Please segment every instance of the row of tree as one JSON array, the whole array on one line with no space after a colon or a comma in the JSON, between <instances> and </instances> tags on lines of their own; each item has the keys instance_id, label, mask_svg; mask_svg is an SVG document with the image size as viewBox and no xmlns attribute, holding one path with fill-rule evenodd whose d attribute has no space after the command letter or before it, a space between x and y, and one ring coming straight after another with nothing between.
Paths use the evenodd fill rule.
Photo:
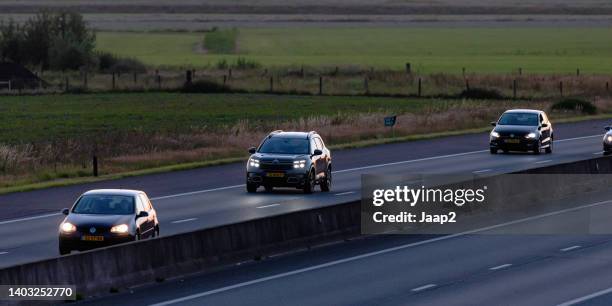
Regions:
<instances>
[{"instance_id":1,"label":"row of tree","mask_svg":"<svg viewBox=\"0 0 612 306\"><path fill-rule=\"evenodd\" d=\"M78 69L82 67L96 65L96 56L94 52L96 37L95 32L88 28L81 14L73 12L40 12L21 25L13 20L0 24L0 59L4 61L10 61L46 70L50 69L61 70Z\"/></svg>"}]
</instances>

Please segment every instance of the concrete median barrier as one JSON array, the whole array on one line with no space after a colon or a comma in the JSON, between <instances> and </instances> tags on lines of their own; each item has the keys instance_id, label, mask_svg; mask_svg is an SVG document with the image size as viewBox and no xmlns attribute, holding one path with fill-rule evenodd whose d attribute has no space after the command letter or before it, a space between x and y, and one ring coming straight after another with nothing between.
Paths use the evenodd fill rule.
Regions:
<instances>
[{"instance_id":1,"label":"concrete median barrier","mask_svg":"<svg viewBox=\"0 0 612 306\"><path fill-rule=\"evenodd\" d=\"M275 254L306 248L327 242L341 240L360 235L361 217L360 201L290 213L164 237L116 246L0 269L0 285L23 284L52 285L71 284L77 286L77 291L84 296L106 293L112 288L121 288L218 268L234 263L266 257ZM520 174L569 173L595 174L600 173L612 173L612 158L601 157L593 159L523 171Z\"/></svg>"}]
</instances>

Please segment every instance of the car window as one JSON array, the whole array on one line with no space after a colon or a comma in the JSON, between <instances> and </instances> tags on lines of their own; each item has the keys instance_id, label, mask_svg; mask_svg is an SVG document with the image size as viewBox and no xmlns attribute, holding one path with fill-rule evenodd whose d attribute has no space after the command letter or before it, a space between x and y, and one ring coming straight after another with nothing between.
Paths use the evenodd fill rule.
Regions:
<instances>
[{"instance_id":1,"label":"car window","mask_svg":"<svg viewBox=\"0 0 612 306\"><path fill-rule=\"evenodd\" d=\"M146 211L146 209L145 209L142 201L140 197L137 197L136 205L137 209L137 214L143 211Z\"/></svg>"},{"instance_id":2,"label":"car window","mask_svg":"<svg viewBox=\"0 0 612 306\"><path fill-rule=\"evenodd\" d=\"M150 211L152 208L152 206L150 202L146 196L142 194L140 194L140 197L144 207L146 211Z\"/></svg>"},{"instance_id":3,"label":"car window","mask_svg":"<svg viewBox=\"0 0 612 306\"><path fill-rule=\"evenodd\" d=\"M530 126L538 126L538 115L530 113L504 113L499 120L498 125L509 125Z\"/></svg>"},{"instance_id":4,"label":"car window","mask_svg":"<svg viewBox=\"0 0 612 306\"><path fill-rule=\"evenodd\" d=\"M322 150L323 150L323 146L320 139L319 138L315 138L315 141L317 149Z\"/></svg>"},{"instance_id":5,"label":"car window","mask_svg":"<svg viewBox=\"0 0 612 306\"><path fill-rule=\"evenodd\" d=\"M260 147L258 152L262 153L281 154L309 154L309 143L308 139L302 138L271 137L265 140L265 141Z\"/></svg>"},{"instance_id":6,"label":"car window","mask_svg":"<svg viewBox=\"0 0 612 306\"><path fill-rule=\"evenodd\" d=\"M321 145L321 148L324 149L325 147L325 145L322 139L323 138L318 137L317 139L318 139Z\"/></svg>"},{"instance_id":7,"label":"car window","mask_svg":"<svg viewBox=\"0 0 612 306\"><path fill-rule=\"evenodd\" d=\"M80 214L98 214L121 215L128 215L134 213L134 197L130 196L116 195L83 195L78 201L73 209L73 213Z\"/></svg>"}]
</instances>

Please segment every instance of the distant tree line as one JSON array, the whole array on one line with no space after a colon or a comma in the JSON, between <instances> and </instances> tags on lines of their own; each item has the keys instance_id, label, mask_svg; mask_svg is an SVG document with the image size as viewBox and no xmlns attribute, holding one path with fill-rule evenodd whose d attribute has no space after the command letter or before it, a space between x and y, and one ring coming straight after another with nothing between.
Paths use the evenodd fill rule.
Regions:
<instances>
[{"instance_id":1,"label":"distant tree line","mask_svg":"<svg viewBox=\"0 0 612 306\"><path fill-rule=\"evenodd\" d=\"M0 24L0 58L5 61L10 61L26 65L39 67L44 70L51 69L57 70L76 69L85 66L95 65L95 56L94 51L96 39L95 31L89 29L81 14L73 12L59 12L53 13L45 11L37 14L23 24L19 24L12 20L6 23Z\"/></svg>"},{"instance_id":2,"label":"distant tree line","mask_svg":"<svg viewBox=\"0 0 612 306\"><path fill-rule=\"evenodd\" d=\"M65 11L54 12L44 11L37 14L21 25L13 20L0 24L0 61L10 61L43 70L75 70L85 67L107 72L142 72L147 69L143 64L135 59L122 58L106 52L95 52L96 35L94 30L88 27L86 22L80 13Z\"/></svg>"}]
</instances>

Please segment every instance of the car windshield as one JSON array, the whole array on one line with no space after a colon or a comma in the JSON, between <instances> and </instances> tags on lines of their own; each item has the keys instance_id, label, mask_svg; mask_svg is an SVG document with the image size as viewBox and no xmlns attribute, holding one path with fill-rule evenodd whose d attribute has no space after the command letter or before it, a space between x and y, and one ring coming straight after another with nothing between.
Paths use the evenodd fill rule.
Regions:
<instances>
[{"instance_id":1,"label":"car windshield","mask_svg":"<svg viewBox=\"0 0 612 306\"><path fill-rule=\"evenodd\" d=\"M498 124L501 125L509 125L530 126L538 126L538 115L531 113L505 113L500 117Z\"/></svg>"},{"instance_id":2,"label":"car windshield","mask_svg":"<svg viewBox=\"0 0 612 306\"><path fill-rule=\"evenodd\" d=\"M260 153L290 154L309 154L309 140L305 138L293 138L273 137L266 140L262 145L259 150Z\"/></svg>"},{"instance_id":3,"label":"car windshield","mask_svg":"<svg viewBox=\"0 0 612 306\"><path fill-rule=\"evenodd\" d=\"M134 213L134 196L112 195L83 195L73 209L73 213L82 214L95 214L118 215L128 215Z\"/></svg>"}]
</instances>

